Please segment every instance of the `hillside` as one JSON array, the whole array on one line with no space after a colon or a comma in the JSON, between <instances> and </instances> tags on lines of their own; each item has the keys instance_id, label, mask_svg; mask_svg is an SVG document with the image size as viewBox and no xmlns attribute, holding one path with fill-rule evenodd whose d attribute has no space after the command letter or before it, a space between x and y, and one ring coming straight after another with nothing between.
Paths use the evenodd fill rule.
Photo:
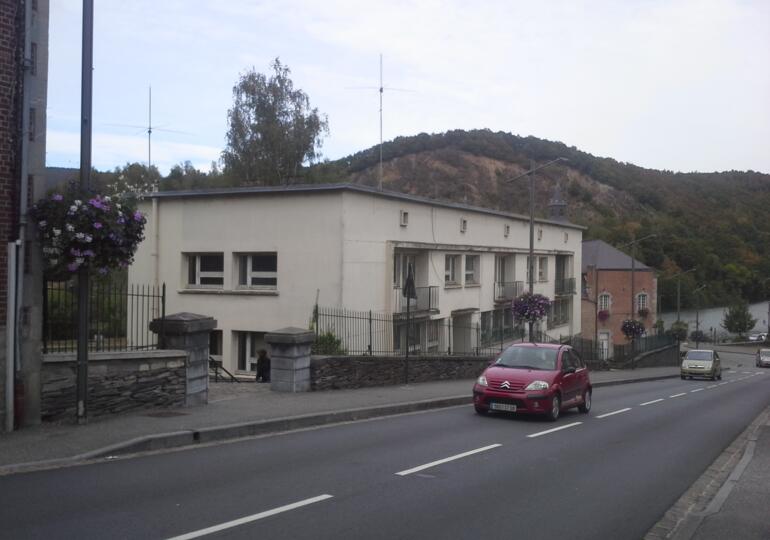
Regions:
<instances>
[{"instance_id":1,"label":"hillside","mask_svg":"<svg viewBox=\"0 0 770 540\"><path fill-rule=\"evenodd\" d=\"M476 130L398 138L383 145L383 187L388 189L522 213L528 212L527 179L520 179L514 184L506 182L527 169L532 159L535 164L565 156L569 162L539 171L536 184L536 213L544 216L548 199L558 181L567 200L570 221L588 226L587 239L600 238L618 246L651 233L657 237L637 244L637 256L645 263L661 270L664 276L695 267L697 271L682 277L682 306L695 306L691 291L702 283L708 284L701 299L703 305L725 305L740 297L755 302L770 296L770 175L753 172L685 173L647 169L606 158L600 158L561 143L482 130ZM308 181L350 181L373 186L378 184L379 148L374 147L343 159L318 165L307 171ZM661 279L663 309L675 309L675 280Z\"/></svg>"}]
</instances>

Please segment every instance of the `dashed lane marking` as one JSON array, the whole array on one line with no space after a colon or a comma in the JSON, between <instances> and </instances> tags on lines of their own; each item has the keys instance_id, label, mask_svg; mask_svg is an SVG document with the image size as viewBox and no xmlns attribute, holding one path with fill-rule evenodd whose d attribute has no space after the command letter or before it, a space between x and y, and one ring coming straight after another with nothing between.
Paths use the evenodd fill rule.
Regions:
<instances>
[{"instance_id":1,"label":"dashed lane marking","mask_svg":"<svg viewBox=\"0 0 770 540\"><path fill-rule=\"evenodd\" d=\"M583 422L575 422L573 423L564 425L559 427L528 435L527 438L533 438L552 433L580 425Z\"/></svg>"},{"instance_id":2,"label":"dashed lane marking","mask_svg":"<svg viewBox=\"0 0 770 540\"><path fill-rule=\"evenodd\" d=\"M612 412L603 414L596 417L600 419L619 414L629 411L632 408L625 408L623 409L617 410Z\"/></svg>"},{"instance_id":3,"label":"dashed lane marking","mask_svg":"<svg viewBox=\"0 0 770 540\"><path fill-rule=\"evenodd\" d=\"M685 393L677 393L679 394L670 395L669 398L675 398L679 397L684 396L687 394Z\"/></svg>"},{"instance_id":4,"label":"dashed lane marking","mask_svg":"<svg viewBox=\"0 0 770 540\"><path fill-rule=\"evenodd\" d=\"M639 404L639 406L645 406L657 403L664 401L664 398L661 398L657 399Z\"/></svg>"},{"instance_id":5,"label":"dashed lane marking","mask_svg":"<svg viewBox=\"0 0 770 540\"><path fill-rule=\"evenodd\" d=\"M395 473L397 475L404 476L430 468L438 465L456 460L496 448L501 447L501 444L493 444L487 446L466 452L435 461L409 469Z\"/></svg>"},{"instance_id":6,"label":"dashed lane marking","mask_svg":"<svg viewBox=\"0 0 770 540\"><path fill-rule=\"evenodd\" d=\"M692 393L699 392L704 390L704 388L696 388L698 389L691 390L690 393Z\"/></svg>"},{"instance_id":7,"label":"dashed lane marking","mask_svg":"<svg viewBox=\"0 0 770 540\"><path fill-rule=\"evenodd\" d=\"M333 496L328 494L318 496L300 501L276 508L248 516L203 529L198 530L168 539L169 540L190 540L242 525L272 516L281 513L296 509L328 499L333 498Z\"/></svg>"}]
</instances>

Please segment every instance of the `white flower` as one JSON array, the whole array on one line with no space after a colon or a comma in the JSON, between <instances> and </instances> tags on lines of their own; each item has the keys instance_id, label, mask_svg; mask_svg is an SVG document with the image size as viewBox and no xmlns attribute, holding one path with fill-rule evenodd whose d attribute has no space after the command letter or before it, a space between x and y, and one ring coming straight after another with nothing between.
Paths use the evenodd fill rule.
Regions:
<instances>
[{"instance_id":1,"label":"white flower","mask_svg":"<svg viewBox=\"0 0 770 540\"><path fill-rule=\"evenodd\" d=\"M61 230L57 228L54 228L53 230L54 236L59 236L61 234Z\"/></svg>"},{"instance_id":2,"label":"white flower","mask_svg":"<svg viewBox=\"0 0 770 540\"><path fill-rule=\"evenodd\" d=\"M91 235L86 234L85 237L85 242L88 243L92 242L93 238Z\"/></svg>"},{"instance_id":3,"label":"white flower","mask_svg":"<svg viewBox=\"0 0 770 540\"><path fill-rule=\"evenodd\" d=\"M41 220L38 224L40 228L45 228L47 224L47 223L44 219L42 222Z\"/></svg>"},{"instance_id":4,"label":"white flower","mask_svg":"<svg viewBox=\"0 0 770 540\"><path fill-rule=\"evenodd\" d=\"M84 240L86 235L83 233L76 233L75 235L76 239L80 240Z\"/></svg>"},{"instance_id":5,"label":"white flower","mask_svg":"<svg viewBox=\"0 0 770 540\"><path fill-rule=\"evenodd\" d=\"M106 202L108 202L112 199L108 196L106 196L102 199Z\"/></svg>"},{"instance_id":6,"label":"white flower","mask_svg":"<svg viewBox=\"0 0 770 540\"><path fill-rule=\"evenodd\" d=\"M74 230L74 226L71 224L67 223L66 225L65 223L65 229L69 232L73 232Z\"/></svg>"},{"instance_id":7,"label":"white flower","mask_svg":"<svg viewBox=\"0 0 770 540\"><path fill-rule=\"evenodd\" d=\"M82 205L82 201L80 200L75 200L74 203L75 206L79 206Z\"/></svg>"},{"instance_id":8,"label":"white flower","mask_svg":"<svg viewBox=\"0 0 770 540\"><path fill-rule=\"evenodd\" d=\"M75 205L71 205L69 209L70 212L73 213L77 211L77 206Z\"/></svg>"},{"instance_id":9,"label":"white flower","mask_svg":"<svg viewBox=\"0 0 770 540\"><path fill-rule=\"evenodd\" d=\"M83 264L84 260L85 259L81 257L77 257L76 259L75 257L75 262L79 265Z\"/></svg>"},{"instance_id":10,"label":"white flower","mask_svg":"<svg viewBox=\"0 0 770 540\"><path fill-rule=\"evenodd\" d=\"M58 264L58 259L50 259L49 262L52 266L54 266Z\"/></svg>"}]
</instances>

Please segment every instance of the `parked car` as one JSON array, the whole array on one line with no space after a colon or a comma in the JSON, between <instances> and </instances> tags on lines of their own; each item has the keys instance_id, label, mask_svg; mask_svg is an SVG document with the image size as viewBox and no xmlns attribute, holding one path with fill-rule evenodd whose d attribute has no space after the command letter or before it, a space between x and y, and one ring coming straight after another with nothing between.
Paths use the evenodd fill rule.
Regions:
<instances>
[{"instance_id":1,"label":"parked car","mask_svg":"<svg viewBox=\"0 0 770 540\"><path fill-rule=\"evenodd\" d=\"M767 340L767 333L765 332L761 332L759 333L754 333L750 335L749 336L749 341L763 342Z\"/></svg>"},{"instance_id":2,"label":"parked car","mask_svg":"<svg viewBox=\"0 0 770 540\"><path fill-rule=\"evenodd\" d=\"M473 389L474 406L477 413L486 414L491 411L542 414L554 422L563 410L576 407L583 413L589 413L591 406L592 388L587 367L578 353L569 345L532 343L523 343L510 346L478 377Z\"/></svg>"},{"instance_id":3,"label":"parked car","mask_svg":"<svg viewBox=\"0 0 770 540\"><path fill-rule=\"evenodd\" d=\"M722 379L722 374L721 361L717 352L712 350L688 350L682 362L680 371L682 379L697 377L702 377L709 378L713 380Z\"/></svg>"},{"instance_id":4,"label":"parked car","mask_svg":"<svg viewBox=\"0 0 770 540\"><path fill-rule=\"evenodd\" d=\"M756 367L770 367L770 349L758 349L756 356Z\"/></svg>"}]
</instances>

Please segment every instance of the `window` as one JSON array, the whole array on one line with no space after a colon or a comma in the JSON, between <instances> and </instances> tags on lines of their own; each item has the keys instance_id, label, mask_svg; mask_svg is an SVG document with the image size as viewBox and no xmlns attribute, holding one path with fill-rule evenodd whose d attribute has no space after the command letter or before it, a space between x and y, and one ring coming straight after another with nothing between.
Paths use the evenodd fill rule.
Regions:
<instances>
[{"instance_id":1,"label":"window","mask_svg":"<svg viewBox=\"0 0 770 540\"><path fill-rule=\"evenodd\" d=\"M465 255L465 284L478 284L479 268L479 255Z\"/></svg>"},{"instance_id":2,"label":"window","mask_svg":"<svg viewBox=\"0 0 770 540\"><path fill-rule=\"evenodd\" d=\"M216 357L215 359L221 360L222 350L222 330L214 330L209 333L209 356Z\"/></svg>"},{"instance_id":3,"label":"window","mask_svg":"<svg viewBox=\"0 0 770 540\"><path fill-rule=\"evenodd\" d=\"M543 282L547 281L548 277L548 257L538 257L538 281Z\"/></svg>"},{"instance_id":4,"label":"window","mask_svg":"<svg viewBox=\"0 0 770 540\"><path fill-rule=\"evenodd\" d=\"M439 346L440 320L428 320L427 323L427 343L428 351L433 352L438 351Z\"/></svg>"},{"instance_id":5,"label":"window","mask_svg":"<svg viewBox=\"0 0 770 540\"><path fill-rule=\"evenodd\" d=\"M542 228L539 228L537 232L537 240L540 241L542 240L543 232Z\"/></svg>"},{"instance_id":6,"label":"window","mask_svg":"<svg viewBox=\"0 0 770 540\"><path fill-rule=\"evenodd\" d=\"M197 287L221 288L224 283L224 269L223 264L224 258L222 253L211 253L207 254L191 254L187 255L188 267L188 286Z\"/></svg>"},{"instance_id":7,"label":"window","mask_svg":"<svg viewBox=\"0 0 770 540\"><path fill-rule=\"evenodd\" d=\"M445 255L445 284L458 284L458 278L460 262L460 255Z\"/></svg>"},{"instance_id":8,"label":"window","mask_svg":"<svg viewBox=\"0 0 770 540\"><path fill-rule=\"evenodd\" d=\"M34 141L36 136L36 108L29 108L29 120L28 133L28 137L30 141Z\"/></svg>"},{"instance_id":9,"label":"window","mask_svg":"<svg viewBox=\"0 0 770 540\"><path fill-rule=\"evenodd\" d=\"M638 294L637 295L637 311L646 310L648 310L649 306L648 305L648 297L647 293L640 293Z\"/></svg>"},{"instance_id":10,"label":"window","mask_svg":"<svg viewBox=\"0 0 770 540\"><path fill-rule=\"evenodd\" d=\"M268 289L276 289L277 285L277 253L273 252L241 254L238 256L239 272L239 286Z\"/></svg>"},{"instance_id":11,"label":"window","mask_svg":"<svg viewBox=\"0 0 770 540\"><path fill-rule=\"evenodd\" d=\"M461 218L460 223L460 231L461 233L465 233L467 230L468 223L466 218Z\"/></svg>"},{"instance_id":12,"label":"window","mask_svg":"<svg viewBox=\"0 0 770 540\"><path fill-rule=\"evenodd\" d=\"M409 214L407 211L401 210L400 213L400 226L402 227L406 227L408 226Z\"/></svg>"},{"instance_id":13,"label":"window","mask_svg":"<svg viewBox=\"0 0 770 540\"><path fill-rule=\"evenodd\" d=\"M572 305L572 301L571 297L559 297L554 300L551 306L549 317L549 328L553 328L565 325L569 323L571 318Z\"/></svg>"},{"instance_id":14,"label":"window","mask_svg":"<svg viewBox=\"0 0 770 540\"><path fill-rule=\"evenodd\" d=\"M601 311L610 311L611 299L609 293L602 293L598 299L598 309Z\"/></svg>"},{"instance_id":15,"label":"window","mask_svg":"<svg viewBox=\"0 0 770 540\"><path fill-rule=\"evenodd\" d=\"M504 226L504 237L508 237L510 233L510 225L506 224Z\"/></svg>"}]
</instances>

